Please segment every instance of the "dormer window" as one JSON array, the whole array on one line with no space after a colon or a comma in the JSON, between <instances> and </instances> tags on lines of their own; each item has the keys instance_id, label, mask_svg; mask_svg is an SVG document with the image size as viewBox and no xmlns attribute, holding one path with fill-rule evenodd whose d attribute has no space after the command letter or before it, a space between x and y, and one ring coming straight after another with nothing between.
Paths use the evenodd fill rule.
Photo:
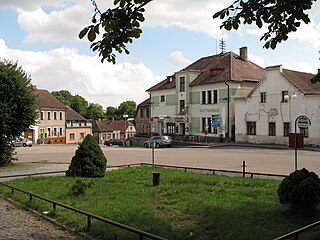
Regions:
<instances>
[{"instance_id":1,"label":"dormer window","mask_svg":"<svg viewBox=\"0 0 320 240\"><path fill-rule=\"evenodd\" d=\"M211 69L211 74L212 76L216 76L220 74L221 73L223 69L219 68L214 68L216 69Z\"/></svg>"}]
</instances>

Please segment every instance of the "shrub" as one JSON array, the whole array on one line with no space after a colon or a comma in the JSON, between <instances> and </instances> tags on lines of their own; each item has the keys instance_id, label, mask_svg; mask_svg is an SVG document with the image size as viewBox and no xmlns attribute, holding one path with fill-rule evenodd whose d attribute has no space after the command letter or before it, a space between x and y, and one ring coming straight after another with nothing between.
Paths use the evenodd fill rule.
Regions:
<instances>
[{"instance_id":1,"label":"shrub","mask_svg":"<svg viewBox=\"0 0 320 240\"><path fill-rule=\"evenodd\" d=\"M290 209L297 213L309 216L315 214L316 208L319 202L320 198L320 181L318 176L314 172L310 172L304 168L303 169L292 172L288 177L284 178L280 184L277 192L278 194L280 203L283 204L289 205Z\"/></svg>"},{"instance_id":2,"label":"shrub","mask_svg":"<svg viewBox=\"0 0 320 240\"><path fill-rule=\"evenodd\" d=\"M106 163L107 161L100 147L95 140L92 135L87 135L76 151L73 157L70 165L67 172L67 176L71 176L94 177L103 177L105 173L106 167Z\"/></svg>"},{"instance_id":3,"label":"shrub","mask_svg":"<svg viewBox=\"0 0 320 240\"><path fill-rule=\"evenodd\" d=\"M85 195L87 189L92 187L93 184L92 181L84 181L79 179L74 182L75 183L71 186L70 190L71 194L75 196Z\"/></svg>"}]
</instances>

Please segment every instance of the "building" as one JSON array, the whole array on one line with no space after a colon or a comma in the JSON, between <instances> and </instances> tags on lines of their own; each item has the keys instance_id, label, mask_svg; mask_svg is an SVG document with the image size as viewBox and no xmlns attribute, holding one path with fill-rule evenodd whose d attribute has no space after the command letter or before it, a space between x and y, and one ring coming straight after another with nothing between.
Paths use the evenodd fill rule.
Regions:
<instances>
[{"instance_id":1,"label":"building","mask_svg":"<svg viewBox=\"0 0 320 240\"><path fill-rule=\"evenodd\" d=\"M136 131L134 126L131 122L122 120L93 120L92 123L92 130L94 138L96 139L99 144L101 144L106 140L113 139L111 138L118 139L127 139L130 137L135 135Z\"/></svg>"},{"instance_id":2,"label":"building","mask_svg":"<svg viewBox=\"0 0 320 240\"><path fill-rule=\"evenodd\" d=\"M85 137L89 134L92 134L92 123L77 112L68 106L67 105L66 116L66 143L81 143Z\"/></svg>"},{"instance_id":3,"label":"building","mask_svg":"<svg viewBox=\"0 0 320 240\"><path fill-rule=\"evenodd\" d=\"M259 143L278 144L288 144L288 140L289 133L295 132L304 134L304 140L305 144L316 145L320 145L320 110L319 106L320 100L320 84L317 82L313 84L310 80L316 75L312 74L285 69L280 65L266 68L266 74L264 78L252 91L247 97L236 99L235 103L236 121L235 119L236 128L235 130L237 142ZM299 128L296 123L296 119L302 115L307 116L311 121L311 125L307 128Z\"/></svg>"},{"instance_id":4,"label":"building","mask_svg":"<svg viewBox=\"0 0 320 240\"><path fill-rule=\"evenodd\" d=\"M211 56L201 58L180 71L168 77L164 80L147 90L150 95L151 132L155 134L206 136L214 138L222 136L227 138L234 137L234 98L245 96L256 86L263 77L264 73L264 69L248 60L247 57L248 53L246 47L242 47L239 55L232 52L223 53Z\"/></svg>"},{"instance_id":5,"label":"building","mask_svg":"<svg viewBox=\"0 0 320 240\"><path fill-rule=\"evenodd\" d=\"M118 133L121 135L117 135L112 138L128 139L130 137L131 137L135 136L136 132L136 128L135 127L131 122L123 120L108 120L110 121L105 121L107 122L107 126L113 129L114 133Z\"/></svg>"},{"instance_id":6,"label":"building","mask_svg":"<svg viewBox=\"0 0 320 240\"><path fill-rule=\"evenodd\" d=\"M149 98L142 102L143 103L138 104L136 113L135 120L136 134L142 136L146 136L150 135L150 98Z\"/></svg>"},{"instance_id":7,"label":"building","mask_svg":"<svg viewBox=\"0 0 320 240\"><path fill-rule=\"evenodd\" d=\"M32 137L33 142L37 144L42 143L47 144L66 143L66 139L65 130L66 119L65 119L67 107L65 106L50 93L47 90L39 89L35 86L33 86L34 93L37 97L39 101L39 111L40 115L36 125L35 126L31 126L28 135Z\"/></svg>"},{"instance_id":8,"label":"building","mask_svg":"<svg viewBox=\"0 0 320 240\"><path fill-rule=\"evenodd\" d=\"M98 144L102 144L107 140L113 138L114 134L114 133L113 129L108 126L107 121L93 120L91 121L92 125L92 132L93 136L96 140ZM119 136L120 138L120 134L119 132Z\"/></svg>"}]
</instances>

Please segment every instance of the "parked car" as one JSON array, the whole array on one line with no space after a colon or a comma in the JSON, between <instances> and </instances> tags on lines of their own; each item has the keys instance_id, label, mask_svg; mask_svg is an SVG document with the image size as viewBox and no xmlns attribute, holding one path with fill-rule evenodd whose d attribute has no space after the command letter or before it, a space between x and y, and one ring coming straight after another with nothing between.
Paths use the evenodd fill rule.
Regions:
<instances>
[{"instance_id":1,"label":"parked car","mask_svg":"<svg viewBox=\"0 0 320 240\"><path fill-rule=\"evenodd\" d=\"M31 147L33 144L34 143L30 140L26 138L22 139L17 139L13 141L12 142L12 146L17 147L28 147L26 146Z\"/></svg>"},{"instance_id":2,"label":"parked car","mask_svg":"<svg viewBox=\"0 0 320 240\"><path fill-rule=\"evenodd\" d=\"M171 147L173 143L172 138L169 136L154 136L144 142L143 145L145 148L152 147L154 143L154 147L159 148L164 146Z\"/></svg>"},{"instance_id":3,"label":"parked car","mask_svg":"<svg viewBox=\"0 0 320 240\"><path fill-rule=\"evenodd\" d=\"M110 139L105 141L104 140L104 145L110 146L115 145L123 146L124 145L123 140L119 139Z\"/></svg>"}]
</instances>

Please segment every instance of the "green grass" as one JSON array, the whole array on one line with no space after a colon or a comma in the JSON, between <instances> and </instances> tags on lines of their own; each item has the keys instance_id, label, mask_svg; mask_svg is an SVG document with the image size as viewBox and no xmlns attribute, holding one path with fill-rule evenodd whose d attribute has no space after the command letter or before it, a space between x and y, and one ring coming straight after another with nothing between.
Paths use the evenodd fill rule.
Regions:
<instances>
[{"instance_id":1,"label":"green grass","mask_svg":"<svg viewBox=\"0 0 320 240\"><path fill-rule=\"evenodd\" d=\"M279 203L276 191L280 182L276 180L254 179L185 172L179 170L144 167L138 167L109 171L104 178L91 179L94 183L85 196L75 197L70 194L70 187L77 179L69 177L36 177L20 179L8 182L9 184L28 191L115 221L158 235L170 239L180 240L191 239L211 240L216 239L222 240L233 239L272 239L315 221L315 219L299 218L292 215ZM92 225L92 231L106 239L138 239L138 236L97 221L93 220ZM52 215L65 224L82 231L86 226L86 217L68 210L58 207ZM52 210L52 205L36 199L32 199L31 206L41 211ZM161 171L161 177L160 187L152 187L152 171ZM29 203L29 197L16 192L13 196L17 200ZM317 239L317 231L302 235L302 239ZM10 195L10 190L0 186L0 192Z\"/></svg>"}]
</instances>

